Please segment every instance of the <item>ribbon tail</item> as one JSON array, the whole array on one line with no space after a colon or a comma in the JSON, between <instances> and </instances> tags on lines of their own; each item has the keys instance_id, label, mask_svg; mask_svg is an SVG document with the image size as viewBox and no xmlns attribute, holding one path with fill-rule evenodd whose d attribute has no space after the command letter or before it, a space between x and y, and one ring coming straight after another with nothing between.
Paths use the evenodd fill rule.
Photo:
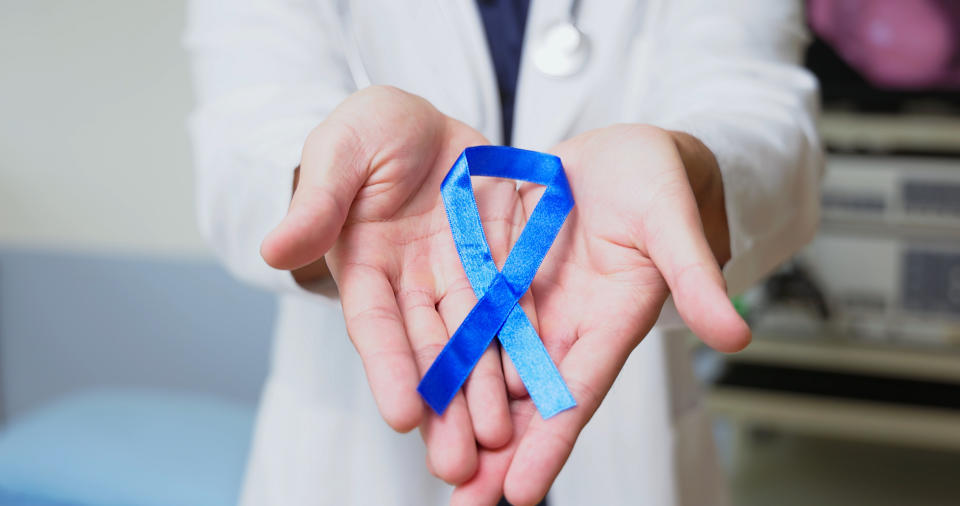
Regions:
<instances>
[{"instance_id":1,"label":"ribbon tail","mask_svg":"<svg viewBox=\"0 0 960 506\"><path fill-rule=\"evenodd\" d=\"M518 303L500 330L498 336L501 343L515 367L532 400L543 418L548 419L558 413L576 406L576 402L531 323Z\"/></svg>"},{"instance_id":2,"label":"ribbon tail","mask_svg":"<svg viewBox=\"0 0 960 506\"><path fill-rule=\"evenodd\" d=\"M471 310L429 368L416 389L436 413L441 415L459 390L517 303L517 298L510 296L511 292L504 277L498 274L486 293Z\"/></svg>"}]
</instances>

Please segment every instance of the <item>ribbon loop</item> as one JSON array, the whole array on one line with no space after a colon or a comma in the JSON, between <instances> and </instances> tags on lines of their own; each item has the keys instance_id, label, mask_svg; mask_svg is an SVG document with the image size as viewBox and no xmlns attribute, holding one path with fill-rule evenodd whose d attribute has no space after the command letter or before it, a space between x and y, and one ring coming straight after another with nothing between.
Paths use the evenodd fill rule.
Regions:
<instances>
[{"instance_id":1,"label":"ribbon loop","mask_svg":"<svg viewBox=\"0 0 960 506\"><path fill-rule=\"evenodd\" d=\"M576 404L533 326L517 302L526 291L574 204L571 191L559 158L552 155L502 146L479 146L465 149L453 166L441 185L441 192L456 247L467 276L479 300L437 357L418 386L418 391L435 412L442 414L495 336L500 340L542 417L546 419ZM498 271L485 238L470 175L509 178L545 185L546 189L516 243L510 252L502 270Z\"/></svg>"}]
</instances>

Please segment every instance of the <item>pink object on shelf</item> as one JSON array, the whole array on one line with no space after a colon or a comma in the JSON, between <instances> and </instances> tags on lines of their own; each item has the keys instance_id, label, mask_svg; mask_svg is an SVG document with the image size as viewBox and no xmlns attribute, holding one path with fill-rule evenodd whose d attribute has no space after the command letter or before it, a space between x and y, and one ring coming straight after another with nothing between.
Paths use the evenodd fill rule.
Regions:
<instances>
[{"instance_id":1,"label":"pink object on shelf","mask_svg":"<svg viewBox=\"0 0 960 506\"><path fill-rule=\"evenodd\" d=\"M960 69L957 64L960 54L960 7L938 0L808 0L809 22L813 30L833 47L843 59L876 86L891 88L960 88Z\"/></svg>"}]
</instances>

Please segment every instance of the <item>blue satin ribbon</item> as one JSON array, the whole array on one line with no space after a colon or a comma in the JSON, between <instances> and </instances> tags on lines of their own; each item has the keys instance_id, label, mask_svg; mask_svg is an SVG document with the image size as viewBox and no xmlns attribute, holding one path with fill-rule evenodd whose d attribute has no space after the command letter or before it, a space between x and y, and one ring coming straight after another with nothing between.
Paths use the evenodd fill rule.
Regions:
<instances>
[{"instance_id":1,"label":"blue satin ribbon","mask_svg":"<svg viewBox=\"0 0 960 506\"><path fill-rule=\"evenodd\" d=\"M552 155L500 146L479 146L465 149L453 166L441 185L441 192L456 247L467 276L479 300L437 357L418 386L418 390L425 400L438 414L442 414L496 335L510 358L542 417L546 419L576 404L533 326L517 302L526 291L574 204L569 184L559 158ZM546 189L500 272L496 267L483 231L470 176L488 176L515 179L545 185Z\"/></svg>"}]
</instances>

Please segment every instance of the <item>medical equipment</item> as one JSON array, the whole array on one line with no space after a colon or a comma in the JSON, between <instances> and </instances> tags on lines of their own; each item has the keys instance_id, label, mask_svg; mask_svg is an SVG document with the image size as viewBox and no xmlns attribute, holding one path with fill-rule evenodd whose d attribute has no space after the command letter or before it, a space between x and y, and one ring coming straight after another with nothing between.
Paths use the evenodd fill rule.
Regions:
<instances>
[{"instance_id":1,"label":"medical equipment","mask_svg":"<svg viewBox=\"0 0 960 506\"><path fill-rule=\"evenodd\" d=\"M948 344L960 344L960 162L948 158L893 157L831 155L823 189L821 230L813 243L798 256L825 295L835 330L873 339Z\"/></svg>"},{"instance_id":2,"label":"medical equipment","mask_svg":"<svg viewBox=\"0 0 960 506\"><path fill-rule=\"evenodd\" d=\"M805 63L820 81L823 110L819 128L828 149L845 153L912 154L957 156L960 152L960 48L954 41L960 34L960 3L929 0L914 2L899 2L887 0L853 0L846 2L831 0L816 0L808 3L808 18L814 39L806 54Z\"/></svg>"},{"instance_id":3,"label":"medical equipment","mask_svg":"<svg viewBox=\"0 0 960 506\"><path fill-rule=\"evenodd\" d=\"M561 78L575 75L585 67L590 55L590 39L579 27L579 14L580 0L571 0L570 6L567 18L553 23L545 28L534 42L531 53L535 67L539 71L547 76Z\"/></svg>"}]
</instances>

